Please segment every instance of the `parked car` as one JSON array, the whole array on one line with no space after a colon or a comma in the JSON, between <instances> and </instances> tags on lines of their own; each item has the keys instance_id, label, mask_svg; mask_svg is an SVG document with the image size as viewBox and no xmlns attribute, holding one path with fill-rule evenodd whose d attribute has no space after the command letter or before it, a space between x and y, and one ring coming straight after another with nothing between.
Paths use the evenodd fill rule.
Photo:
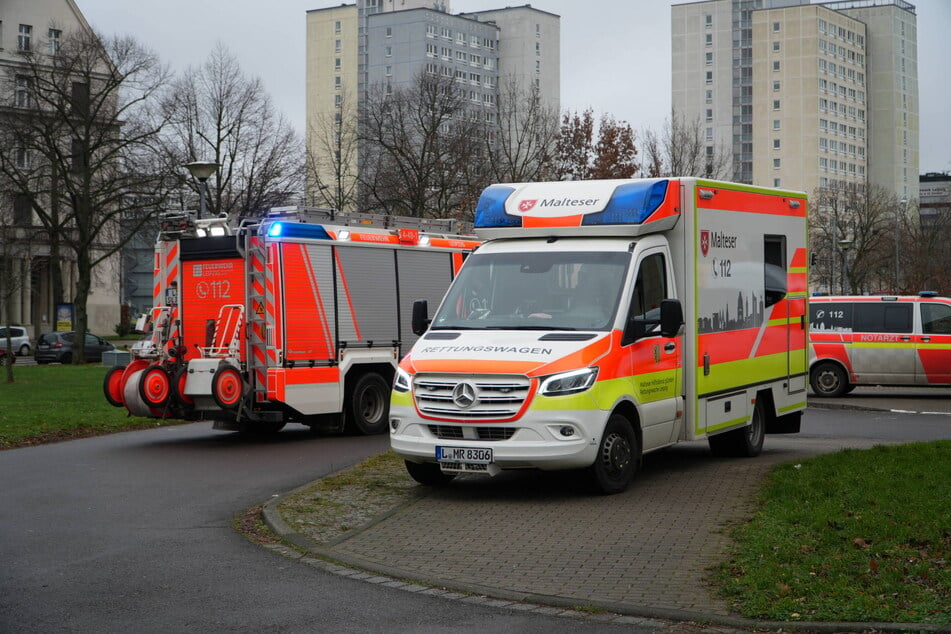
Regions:
<instances>
[{"instance_id":1,"label":"parked car","mask_svg":"<svg viewBox=\"0 0 951 634\"><path fill-rule=\"evenodd\" d=\"M33 346L33 341L25 328L16 326L10 326L10 332L12 343L12 349L16 355L22 356L26 356L31 353ZM7 337L7 327L0 327L0 346L5 352L7 345L6 339Z\"/></svg>"},{"instance_id":2,"label":"parked car","mask_svg":"<svg viewBox=\"0 0 951 634\"><path fill-rule=\"evenodd\" d=\"M41 334L37 341L35 357L37 363L42 364L53 362L72 363L75 332L68 332L53 332ZM86 361L101 361L103 352L114 350L115 346L101 337L87 332L84 347Z\"/></svg>"},{"instance_id":3,"label":"parked car","mask_svg":"<svg viewBox=\"0 0 951 634\"><path fill-rule=\"evenodd\" d=\"M5 346L0 348L0 367L4 366L6 362L6 357L7 351ZM12 355L11 358L13 363L17 362L16 361L16 355Z\"/></svg>"}]
</instances>

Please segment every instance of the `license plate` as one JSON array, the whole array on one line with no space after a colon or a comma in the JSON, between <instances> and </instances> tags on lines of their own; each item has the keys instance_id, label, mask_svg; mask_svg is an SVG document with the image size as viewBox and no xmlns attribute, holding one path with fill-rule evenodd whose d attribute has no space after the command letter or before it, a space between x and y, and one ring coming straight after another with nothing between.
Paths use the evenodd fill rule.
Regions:
<instances>
[{"instance_id":1,"label":"license plate","mask_svg":"<svg viewBox=\"0 0 951 634\"><path fill-rule=\"evenodd\" d=\"M455 462L475 464L490 464L493 460L493 449L485 448L459 447L446 447L436 446L436 458L438 462Z\"/></svg>"}]
</instances>

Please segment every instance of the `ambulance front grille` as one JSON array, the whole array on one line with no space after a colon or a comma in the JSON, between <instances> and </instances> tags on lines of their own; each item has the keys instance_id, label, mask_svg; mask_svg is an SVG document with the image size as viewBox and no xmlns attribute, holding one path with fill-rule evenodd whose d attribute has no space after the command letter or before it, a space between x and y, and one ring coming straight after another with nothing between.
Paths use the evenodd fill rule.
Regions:
<instances>
[{"instance_id":1,"label":"ambulance front grille","mask_svg":"<svg viewBox=\"0 0 951 634\"><path fill-rule=\"evenodd\" d=\"M510 439L514 434L516 429L512 427L481 427L475 427L475 435L472 439L487 441L498 441ZM464 440L463 426L445 425L428 425L429 429L432 434L438 438L444 440Z\"/></svg>"},{"instance_id":2,"label":"ambulance front grille","mask_svg":"<svg viewBox=\"0 0 951 634\"><path fill-rule=\"evenodd\" d=\"M417 407L424 414L433 416L464 420L479 420L514 417L522 407L528 395L531 381L525 376L491 376L469 375L462 377L455 375L417 375L414 381L414 395Z\"/></svg>"}]
</instances>

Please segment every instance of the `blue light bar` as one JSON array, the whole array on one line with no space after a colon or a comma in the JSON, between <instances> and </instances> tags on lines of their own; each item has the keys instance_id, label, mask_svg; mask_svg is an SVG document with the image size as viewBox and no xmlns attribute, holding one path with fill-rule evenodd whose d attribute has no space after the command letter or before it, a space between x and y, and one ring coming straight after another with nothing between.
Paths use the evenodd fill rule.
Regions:
<instances>
[{"instance_id":1,"label":"blue light bar","mask_svg":"<svg viewBox=\"0 0 951 634\"><path fill-rule=\"evenodd\" d=\"M486 188L480 196L475 213L474 228L521 227L521 218L507 214L505 210L505 201L515 190L514 188L500 185L493 185Z\"/></svg>"},{"instance_id":2,"label":"blue light bar","mask_svg":"<svg viewBox=\"0 0 951 634\"><path fill-rule=\"evenodd\" d=\"M284 222L275 222L268 228L267 233L268 237L277 238L305 238L312 239L331 240L332 238L323 226L318 224L311 224Z\"/></svg>"},{"instance_id":3,"label":"blue light bar","mask_svg":"<svg viewBox=\"0 0 951 634\"><path fill-rule=\"evenodd\" d=\"M586 215L582 221L582 225L642 224L662 204L666 196L668 184L667 180L660 181L636 182L624 184L617 187L604 211Z\"/></svg>"}]
</instances>

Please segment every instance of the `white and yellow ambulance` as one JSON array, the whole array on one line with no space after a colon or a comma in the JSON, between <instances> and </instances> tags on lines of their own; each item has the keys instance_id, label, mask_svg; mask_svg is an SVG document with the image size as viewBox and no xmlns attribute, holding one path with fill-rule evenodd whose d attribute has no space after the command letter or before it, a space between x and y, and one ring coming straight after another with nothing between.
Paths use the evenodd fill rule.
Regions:
<instances>
[{"instance_id":1,"label":"white and yellow ambulance","mask_svg":"<svg viewBox=\"0 0 951 634\"><path fill-rule=\"evenodd\" d=\"M610 494L627 488L644 454L686 440L707 439L717 455L758 455L766 432L796 432L806 401L807 362L806 329L806 196L800 193L688 178L502 184L490 186L482 194L476 210L476 234L487 241L469 257L430 321L425 303L414 305L414 330L424 333L399 365L391 399L390 422L391 444L417 482L441 485L461 473L497 474L505 469L585 469L596 489Z\"/></svg>"},{"instance_id":2,"label":"white and yellow ambulance","mask_svg":"<svg viewBox=\"0 0 951 634\"><path fill-rule=\"evenodd\" d=\"M916 296L819 296L810 299L810 379L812 388L817 396L834 397L848 393L859 385L905 386L951 386L951 300L931 292L923 292Z\"/></svg>"}]
</instances>

